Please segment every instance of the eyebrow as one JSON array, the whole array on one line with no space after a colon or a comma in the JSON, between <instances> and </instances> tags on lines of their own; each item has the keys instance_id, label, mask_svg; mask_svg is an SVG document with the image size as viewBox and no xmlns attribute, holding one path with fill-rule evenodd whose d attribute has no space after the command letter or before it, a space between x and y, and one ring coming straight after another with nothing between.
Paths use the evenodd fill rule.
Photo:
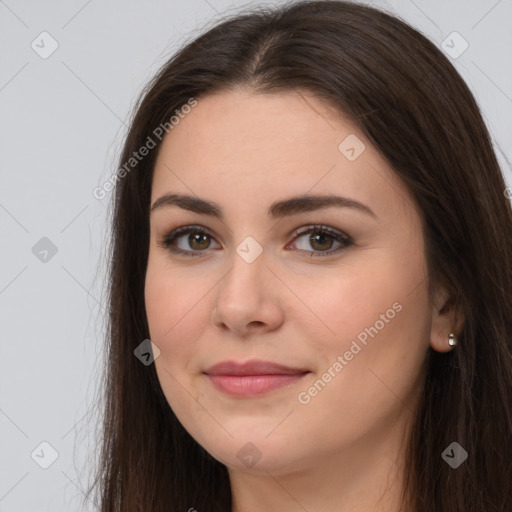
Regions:
<instances>
[{"instance_id":1,"label":"eyebrow","mask_svg":"<svg viewBox=\"0 0 512 512\"><path fill-rule=\"evenodd\" d=\"M281 218L299 213L308 212L330 207L353 208L371 216L377 218L376 214L366 205L355 200L346 197L335 195L303 195L272 203L268 210L268 215L273 218ZM221 207L217 204L211 201L204 200L200 198L188 195L170 193L162 196L155 200L151 208L151 213L164 207L176 206L186 210L224 220Z\"/></svg>"}]
</instances>

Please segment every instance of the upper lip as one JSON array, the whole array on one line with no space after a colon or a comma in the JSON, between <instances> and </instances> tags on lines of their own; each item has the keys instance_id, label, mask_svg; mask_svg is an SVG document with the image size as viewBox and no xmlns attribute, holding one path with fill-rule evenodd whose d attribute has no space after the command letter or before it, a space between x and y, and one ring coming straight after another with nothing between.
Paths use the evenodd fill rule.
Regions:
<instances>
[{"instance_id":1,"label":"upper lip","mask_svg":"<svg viewBox=\"0 0 512 512\"><path fill-rule=\"evenodd\" d=\"M232 361L222 361L212 366L205 370L205 373L211 375L242 375L246 376L255 375L283 375L308 373L308 370L300 368L295 368L282 365L273 362L260 360L252 360L243 363Z\"/></svg>"}]
</instances>

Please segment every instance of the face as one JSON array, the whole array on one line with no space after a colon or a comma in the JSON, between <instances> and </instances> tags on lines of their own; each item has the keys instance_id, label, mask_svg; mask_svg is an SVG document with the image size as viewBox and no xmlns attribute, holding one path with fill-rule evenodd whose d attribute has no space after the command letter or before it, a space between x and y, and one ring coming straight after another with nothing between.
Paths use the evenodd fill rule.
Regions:
<instances>
[{"instance_id":1,"label":"face","mask_svg":"<svg viewBox=\"0 0 512 512\"><path fill-rule=\"evenodd\" d=\"M410 418L422 381L422 367L435 325L427 291L428 280L420 215L404 185L357 127L320 100L307 94L287 93L261 95L239 89L204 97L165 137L157 159L151 193L150 246L145 287L145 300L151 340L161 351L155 362L160 384L172 410L194 439L231 470L284 472L297 471L342 456L354 461L365 454L383 453L391 456L402 441L400 430Z\"/></svg>"}]
</instances>

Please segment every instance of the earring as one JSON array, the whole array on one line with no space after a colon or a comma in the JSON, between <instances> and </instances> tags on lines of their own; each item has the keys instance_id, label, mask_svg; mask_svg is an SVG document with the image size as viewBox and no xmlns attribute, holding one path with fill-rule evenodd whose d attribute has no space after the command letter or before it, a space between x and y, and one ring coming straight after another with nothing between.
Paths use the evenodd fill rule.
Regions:
<instances>
[{"instance_id":1,"label":"earring","mask_svg":"<svg viewBox=\"0 0 512 512\"><path fill-rule=\"evenodd\" d=\"M451 347L455 347L457 344L457 340L454 334L452 333L450 333L448 342Z\"/></svg>"}]
</instances>

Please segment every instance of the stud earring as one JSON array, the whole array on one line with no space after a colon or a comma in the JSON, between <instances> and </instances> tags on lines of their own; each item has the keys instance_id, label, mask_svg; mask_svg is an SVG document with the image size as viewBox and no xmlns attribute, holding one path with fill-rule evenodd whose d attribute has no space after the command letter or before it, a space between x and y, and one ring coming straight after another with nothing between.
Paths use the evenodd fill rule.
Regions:
<instances>
[{"instance_id":1,"label":"stud earring","mask_svg":"<svg viewBox=\"0 0 512 512\"><path fill-rule=\"evenodd\" d=\"M457 340L454 334L452 333L450 333L448 342L451 347L455 347L457 344Z\"/></svg>"}]
</instances>

